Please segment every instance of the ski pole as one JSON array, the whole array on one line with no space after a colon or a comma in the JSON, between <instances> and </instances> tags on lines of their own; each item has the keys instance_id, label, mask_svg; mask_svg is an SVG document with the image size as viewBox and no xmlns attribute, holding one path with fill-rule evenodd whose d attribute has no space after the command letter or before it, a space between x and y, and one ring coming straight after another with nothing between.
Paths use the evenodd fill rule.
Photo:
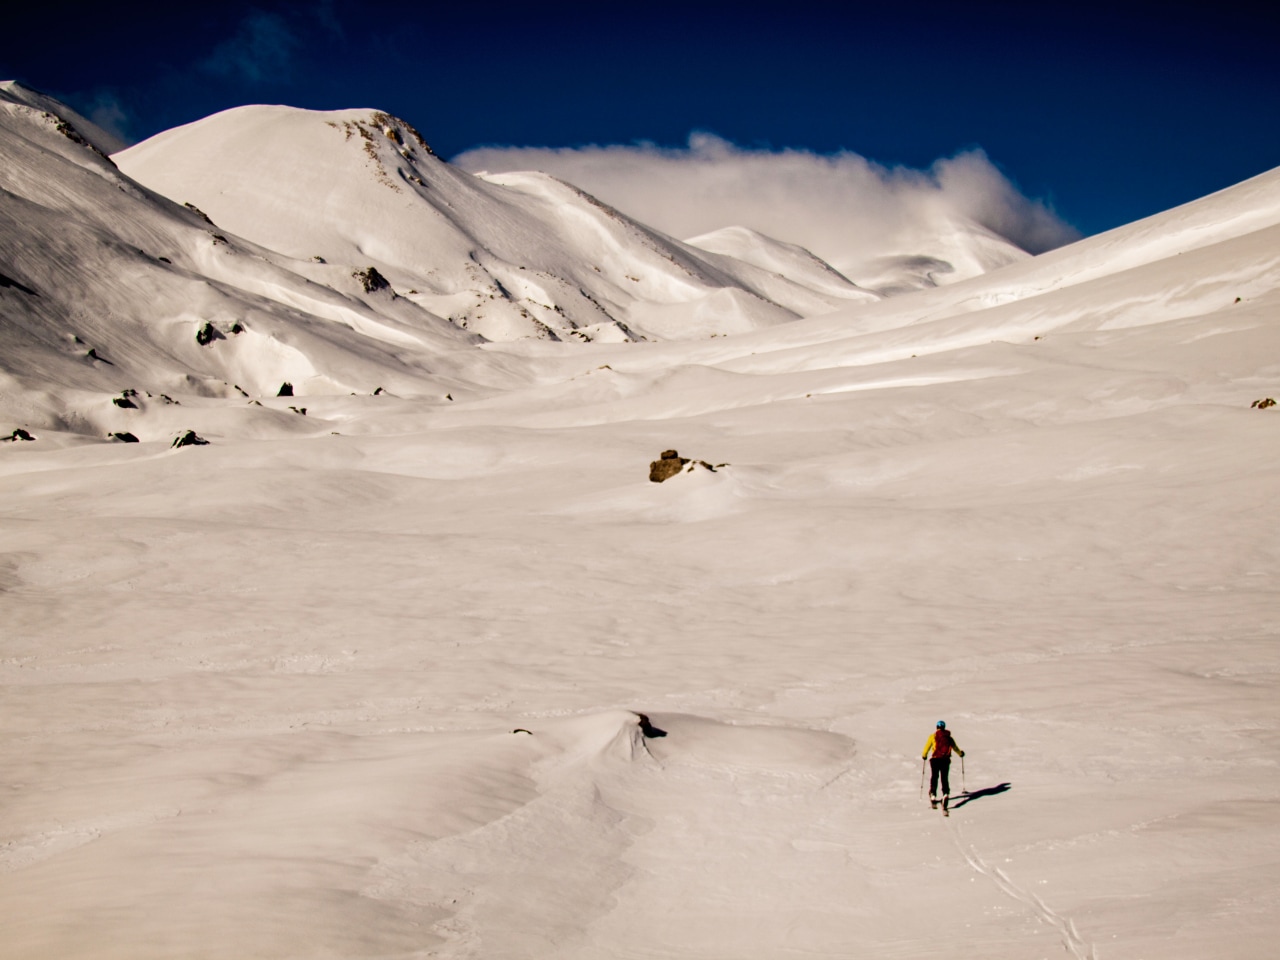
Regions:
<instances>
[{"instance_id":1,"label":"ski pole","mask_svg":"<svg viewBox=\"0 0 1280 960\"><path fill-rule=\"evenodd\" d=\"M924 785L926 764L926 760L922 759L922 772L921 776L920 797L923 798L923 791Z\"/></svg>"},{"instance_id":2,"label":"ski pole","mask_svg":"<svg viewBox=\"0 0 1280 960\"><path fill-rule=\"evenodd\" d=\"M967 793L967 788L965 784L964 757L962 753L961 757L962 779L962 791Z\"/></svg>"}]
</instances>

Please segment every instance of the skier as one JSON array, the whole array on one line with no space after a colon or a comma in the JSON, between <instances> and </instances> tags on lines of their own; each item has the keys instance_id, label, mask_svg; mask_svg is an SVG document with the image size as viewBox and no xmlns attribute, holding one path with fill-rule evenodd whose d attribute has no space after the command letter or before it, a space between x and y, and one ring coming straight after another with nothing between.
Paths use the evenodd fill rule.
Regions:
<instances>
[{"instance_id":1,"label":"skier","mask_svg":"<svg viewBox=\"0 0 1280 960\"><path fill-rule=\"evenodd\" d=\"M929 796L932 807L936 809L940 798L944 813L949 814L948 807L950 791L949 772L952 749L964 758L964 752L953 739L944 721L939 720L934 731L927 740L922 755L922 759L929 758L931 769ZM939 779L941 779L941 795L938 794Z\"/></svg>"}]
</instances>

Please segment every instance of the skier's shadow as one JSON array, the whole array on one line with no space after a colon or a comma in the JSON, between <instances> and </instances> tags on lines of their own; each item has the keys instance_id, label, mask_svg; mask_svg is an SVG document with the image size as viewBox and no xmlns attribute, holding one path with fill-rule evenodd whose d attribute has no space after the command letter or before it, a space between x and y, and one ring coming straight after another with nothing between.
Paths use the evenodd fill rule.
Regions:
<instances>
[{"instance_id":1,"label":"skier's shadow","mask_svg":"<svg viewBox=\"0 0 1280 960\"><path fill-rule=\"evenodd\" d=\"M999 785L974 791L968 791L961 795L958 799L950 804L951 809L958 809L973 800L988 796L1001 794L1007 791L1011 788L1011 782L1004 782Z\"/></svg>"}]
</instances>

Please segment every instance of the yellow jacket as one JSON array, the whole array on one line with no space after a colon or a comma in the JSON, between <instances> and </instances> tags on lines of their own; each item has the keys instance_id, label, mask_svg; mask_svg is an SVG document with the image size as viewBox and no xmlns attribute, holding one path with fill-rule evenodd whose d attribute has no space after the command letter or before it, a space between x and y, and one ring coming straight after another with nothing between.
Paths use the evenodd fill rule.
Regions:
<instances>
[{"instance_id":1,"label":"yellow jacket","mask_svg":"<svg viewBox=\"0 0 1280 960\"><path fill-rule=\"evenodd\" d=\"M950 745L939 747L936 741L936 731L929 736L922 753L922 759L933 756L942 757L949 757L952 748L962 757L966 754L964 752L952 738L950 738Z\"/></svg>"}]
</instances>

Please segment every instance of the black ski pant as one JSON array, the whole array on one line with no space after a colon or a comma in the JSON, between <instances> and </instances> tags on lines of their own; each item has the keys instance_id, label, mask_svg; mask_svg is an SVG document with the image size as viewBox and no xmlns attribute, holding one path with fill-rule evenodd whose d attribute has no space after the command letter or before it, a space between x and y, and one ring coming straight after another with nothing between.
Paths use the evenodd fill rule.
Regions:
<instances>
[{"instance_id":1,"label":"black ski pant","mask_svg":"<svg viewBox=\"0 0 1280 960\"><path fill-rule=\"evenodd\" d=\"M930 758L931 771L929 793L931 797L939 795L937 790L939 779L941 779L942 795L949 796L950 792L949 776L950 756L946 757L936 757Z\"/></svg>"}]
</instances>

